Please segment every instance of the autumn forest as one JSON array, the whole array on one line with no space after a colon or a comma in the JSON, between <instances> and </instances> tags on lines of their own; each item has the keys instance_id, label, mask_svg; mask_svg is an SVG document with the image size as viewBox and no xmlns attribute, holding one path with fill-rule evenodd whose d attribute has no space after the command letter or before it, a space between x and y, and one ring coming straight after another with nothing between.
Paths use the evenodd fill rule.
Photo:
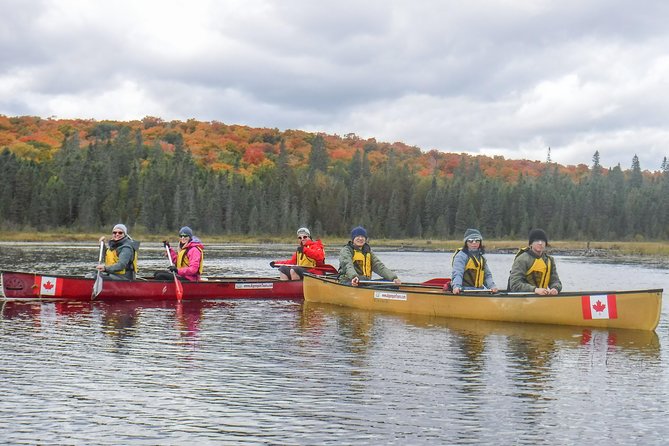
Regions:
<instances>
[{"instance_id":1,"label":"autumn forest","mask_svg":"<svg viewBox=\"0 0 669 446\"><path fill-rule=\"evenodd\" d=\"M153 117L127 122L0 116L0 225L4 230L75 231L105 231L114 224L122 221L131 229L170 232L188 224L199 234L289 235L299 226L309 226L317 237L348 235L352 226L363 225L374 238L459 239L465 228L478 227L487 238L524 238L531 227L543 227L552 239L579 240L669 240L669 164L666 158L643 171L635 155L627 167L603 168L599 163L599 150L593 149L591 165L563 166L550 161L538 162L423 150L400 143L384 143L350 134L341 136L290 130L266 129L191 120L169 122Z\"/></svg>"}]
</instances>

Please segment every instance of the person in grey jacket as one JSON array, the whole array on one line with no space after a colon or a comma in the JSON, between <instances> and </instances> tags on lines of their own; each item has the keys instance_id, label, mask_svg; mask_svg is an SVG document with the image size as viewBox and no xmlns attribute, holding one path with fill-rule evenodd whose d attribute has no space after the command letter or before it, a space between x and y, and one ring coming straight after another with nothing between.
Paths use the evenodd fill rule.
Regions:
<instances>
[{"instance_id":1,"label":"person in grey jacket","mask_svg":"<svg viewBox=\"0 0 669 446\"><path fill-rule=\"evenodd\" d=\"M538 295L557 295L562 289L562 285L557 270L555 261L553 257L548 255L545 250L548 245L548 240L544 231L540 229L532 229L529 234L529 246L520 250L517 254L512 266L509 279L509 291L520 292L532 292Z\"/></svg>"},{"instance_id":2,"label":"person in grey jacket","mask_svg":"<svg viewBox=\"0 0 669 446\"><path fill-rule=\"evenodd\" d=\"M480 290L486 289L493 293L497 293L498 289L496 285L484 255L485 251L483 244L483 238L479 230L470 228L465 231L464 238L464 246L456 251L453 256L452 263L451 289L454 295L464 291L473 289Z\"/></svg>"},{"instance_id":3,"label":"person in grey jacket","mask_svg":"<svg viewBox=\"0 0 669 446\"><path fill-rule=\"evenodd\" d=\"M139 242L133 240L127 232L127 227L123 224L119 223L112 228L112 236L104 249L103 263L96 265L97 270L108 274L110 279L129 280L134 280L138 271L137 262L137 251L139 247ZM103 236L98 240L104 244L106 238Z\"/></svg>"},{"instance_id":4,"label":"person in grey jacket","mask_svg":"<svg viewBox=\"0 0 669 446\"><path fill-rule=\"evenodd\" d=\"M402 283L397 275L383 264L376 254L372 252L371 248L367 242L368 238L365 228L359 226L354 228L351 233L351 241L341 249L339 260L339 281L343 283L349 283L354 286L358 286L360 280L371 280L373 272L377 274L386 280L391 281L398 285Z\"/></svg>"}]
</instances>

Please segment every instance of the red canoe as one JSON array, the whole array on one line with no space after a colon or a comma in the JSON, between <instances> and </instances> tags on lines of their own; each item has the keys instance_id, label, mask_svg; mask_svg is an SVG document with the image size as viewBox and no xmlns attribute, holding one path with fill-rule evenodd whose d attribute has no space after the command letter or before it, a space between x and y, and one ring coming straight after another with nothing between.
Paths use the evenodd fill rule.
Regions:
<instances>
[{"instance_id":1,"label":"red canoe","mask_svg":"<svg viewBox=\"0 0 669 446\"><path fill-rule=\"evenodd\" d=\"M91 301L95 279L81 276L47 275L20 272L0 271L0 298L19 300L29 300L40 299L74 301ZM230 277L228 278L212 278L198 282L182 282L184 300L253 298L266 299L303 299L302 281L281 281L276 278L246 277ZM136 299L147 300L165 300L176 299L175 280L160 280L142 278L134 281L104 280L102 290L95 299L103 301Z\"/></svg>"}]
</instances>

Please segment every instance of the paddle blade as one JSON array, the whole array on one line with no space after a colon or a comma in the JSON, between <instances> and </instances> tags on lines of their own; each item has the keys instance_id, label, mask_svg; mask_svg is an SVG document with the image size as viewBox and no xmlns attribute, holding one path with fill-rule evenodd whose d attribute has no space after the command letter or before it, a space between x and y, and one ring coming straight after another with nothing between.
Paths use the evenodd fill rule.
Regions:
<instances>
[{"instance_id":1,"label":"paddle blade","mask_svg":"<svg viewBox=\"0 0 669 446\"><path fill-rule=\"evenodd\" d=\"M99 272L98 272L93 288L92 293L92 297L93 299L97 297L102 291L103 287L103 279Z\"/></svg>"},{"instance_id":2,"label":"paddle blade","mask_svg":"<svg viewBox=\"0 0 669 446\"><path fill-rule=\"evenodd\" d=\"M175 275L175 281L176 293L176 297L178 302L181 302L183 295L183 288L181 283Z\"/></svg>"},{"instance_id":3,"label":"paddle blade","mask_svg":"<svg viewBox=\"0 0 669 446\"><path fill-rule=\"evenodd\" d=\"M436 286L443 286L449 283L450 283L451 279L449 278L433 278L431 279L421 283L421 285Z\"/></svg>"}]
</instances>

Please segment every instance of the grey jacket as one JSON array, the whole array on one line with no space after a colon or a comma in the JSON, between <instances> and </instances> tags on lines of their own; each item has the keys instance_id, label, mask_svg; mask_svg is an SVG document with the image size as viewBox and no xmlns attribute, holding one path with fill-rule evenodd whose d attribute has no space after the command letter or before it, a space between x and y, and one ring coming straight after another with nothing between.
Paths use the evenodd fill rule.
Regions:
<instances>
[{"instance_id":1,"label":"grey jacket","mask_svg":"<svg viewBox=\"0 0 669 446\"><path fill-rule=\"evenodd\" d=\"M463 249L456 254L453 259L451 281L452 288L458 288L462 289L463 285L463 277L466 265L469 259L469 256L467 251ZM484 268L484 281L483 285L487 288L492 289L497 287L493 279L492 274L488 266L487 262L481 254L479 250L472 250L468 253L476 258L479 262L483 262Z\"/></svg>"}]
</instances>

